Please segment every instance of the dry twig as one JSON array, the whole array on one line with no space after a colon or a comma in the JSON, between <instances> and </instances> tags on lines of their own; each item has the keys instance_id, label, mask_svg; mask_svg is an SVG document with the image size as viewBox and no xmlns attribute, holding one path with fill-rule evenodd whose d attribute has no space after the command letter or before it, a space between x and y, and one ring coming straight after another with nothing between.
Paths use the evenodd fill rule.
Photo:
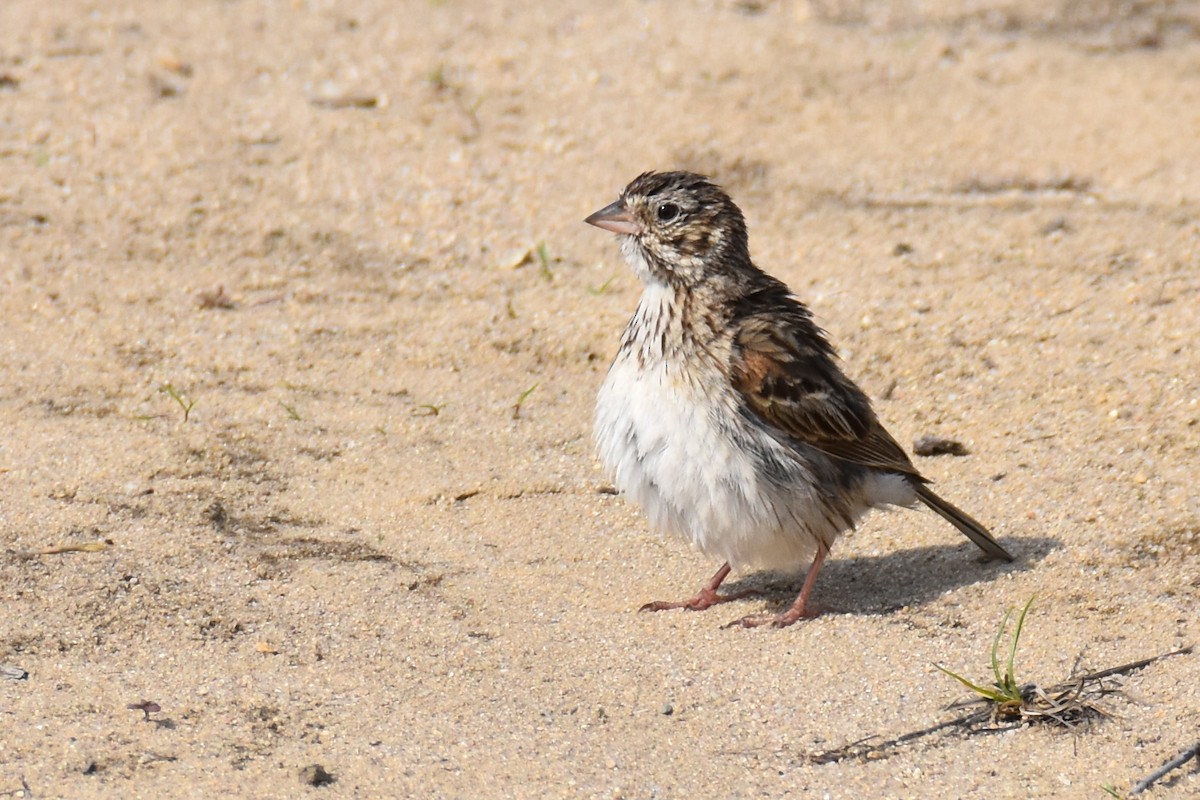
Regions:
<instances>
[{"instance_id":1,"label":"dry twig","mask_svg":"<svg viewBox=\"0 0 1200 800\"><path fill-rule=\"evenodd\" d=\"M1107 715L1094 702L1099 697L1119 691L1119 686L1105 683L1105 679L1134 672L1166 658L1193 653L1193 647L1188 647L1087 674L1045 689L1033 684L1026 684L1019 687L1023 702L1017 711L999 713L1005 706L982 696L951 707L983 706L958 717L887 740L876 742L877 736L870 736L832 750L816 752L808 756L812 763L823 764L846 760L875 760L887 758L892 750L933 734L952 729L969 735L1002 732L1029 723L1049 721L1070 728L1091 717ZM1145 780L1151 783L1197 755L1195 747L1170 762Z\"/></svg>"},{"instance_id":2,"label":"dry twig","mask_svg":"<svg viewBox=\"0 0 1200 800\"><path fill-rule=\"evenodd\" d=\"M1200 762L1200 741L1193 745L1165 763L1151 774L1136 784L1130 794L1139 794L1147 790L1156 782L1172 771L1182 766L1195 757Z\"/></svg>"}]
</instances>

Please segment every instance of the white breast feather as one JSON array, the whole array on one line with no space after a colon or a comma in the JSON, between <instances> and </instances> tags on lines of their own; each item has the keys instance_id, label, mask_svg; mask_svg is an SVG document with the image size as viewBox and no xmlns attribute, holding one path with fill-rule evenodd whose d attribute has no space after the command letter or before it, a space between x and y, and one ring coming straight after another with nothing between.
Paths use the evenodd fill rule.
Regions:
<instances>
[{"instance_id":1,"label":"white breast feather","mask_svg":"<svg viewBox=\"0 0 1200 800\"><path fill-rule=\"evenodd\" d=\"M808 564L821 540L830 546L840 529L820 511L808 468L771 437L736 414L732 388L715 368L690 380L684 379L678 365L656 353L640 369L635 351L624 349L612 366L598 396L595 429L599 455L613 475L615 485L643 508L653 528L685 537L703 552L729 561L733 566L754 565L787 570ZM788 464L791 472L783 481L764 476L754 454L734 441L705 409L728 405L728 416L744 427L740 435L755 437L761 448L774 449L780 463ZM639 313L653 314L655 304L667 302L666 289L656 291L651 285L643 296Z\"/></svg>"}]
</instances>

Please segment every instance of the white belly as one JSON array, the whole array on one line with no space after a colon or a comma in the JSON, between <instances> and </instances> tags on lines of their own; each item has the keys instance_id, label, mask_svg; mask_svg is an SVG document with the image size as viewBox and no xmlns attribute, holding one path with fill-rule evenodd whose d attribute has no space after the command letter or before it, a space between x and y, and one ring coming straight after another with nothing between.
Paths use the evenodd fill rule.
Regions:
<instances>
[{"instance_id":1,"label":"white belly","mask_svg":"<svg viewBox=\"0 0 1200 800\"><path fill-rule=\"evenodd\" d=\"M777 569L793 569L806 565L815 554L819 540L830 546L844 525L831 520L814 488L810 469L783 446L734 412L734 395L716 373L696 381L681 380L679 369L662 360L639 371L634 354L624 352L612 366L598 397L595 429L599 456L612 473L616 487L644 508L653 528L685 537L702 551L738 566L753 565ZM765 473L762 465L765 458L772 462L774 475ZM730 410L725 415L715 413L722 403ZM744 446L749 439L756 447Z\"/></svg>"}]
</instances>

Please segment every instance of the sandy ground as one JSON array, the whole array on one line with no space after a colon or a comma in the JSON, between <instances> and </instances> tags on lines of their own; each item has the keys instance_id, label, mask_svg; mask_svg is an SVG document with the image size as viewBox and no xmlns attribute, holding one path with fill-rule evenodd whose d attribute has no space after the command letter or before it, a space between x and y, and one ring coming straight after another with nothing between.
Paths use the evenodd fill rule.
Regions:
<instances>
[{"instance_id":1,"label":"sandy ground","mask_svg":"<svg viewBox=\"0 0 1200 800\"><path fill-rule=\"evenodd\" d=\"M1176 656L1131 674L1102 704L1112 716L1069 732L1039 724L995 735L935 734L879 755L822 763L821 754L866 737L890 738L949 719L963 692L934 662L987 682L990 641L1006 610L1037 596L1020 645L1017 678L1046 684L1200 641L1200 405L1200 10L1195 3L1021 2L429 2L104 2L5 0L0 18L0 663L29 675L0 681L0 797L1103 797L1124 790L1200 737L1200 656ZM644 601L689 595L718 565L649 531L636 509L612 494L590 446L592 401L639 290L610 236L580 223L642 169L703 169L725 184L748 215L755 259L806 297L901 442L930 432L962 440L970 456L918 459L945 494L989 523L1019 561L983 565L964 539L930 513L877 514L836 548L815 593L831 613L782 631L722 629L731 619L790 603L797 576L738 574L733 586L765 588L767 596L699 613L636 614ZM1195 764L1175 772L1145 796L1182 797L1200 792ZM315 788L300 771L319 763L333 781Z\"/></svg>"}]
</instances>

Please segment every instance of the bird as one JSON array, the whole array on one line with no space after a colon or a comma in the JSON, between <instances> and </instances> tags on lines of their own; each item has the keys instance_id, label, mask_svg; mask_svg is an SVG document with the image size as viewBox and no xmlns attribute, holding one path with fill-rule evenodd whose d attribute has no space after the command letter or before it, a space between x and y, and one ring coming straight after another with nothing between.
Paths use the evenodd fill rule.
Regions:
<instances>
[{"instance_id":1,"label":"bird","mask_svg":"<svg viewBox=\"0 0 1200 800\"><path fill-rule=\"evenodd\" d=\"M615 201L585 218L586 223L616 234L624 258L643 288L596 399L594 430L597 451L617 490L640 506L655 530L681 537L724 563L696 595L682 602L648 602L641 610L703 609L758 593L753 590L721 594L718 589L732 570L753 567L796 572L809 565L802 588L792 605L781 613L746 617L731 624L784 627L821 612L809 596L836 537L854 528L867 511L878 508L927 506L962 532L991 559L1014 560L983 524L939 495L880 422L867 395L843 371L836 351L808 308L785 284L757 267L751 259L744 215L728 194L709 177L685 171L649 172L630 181Z\"/></svg>"}]
</instances>

